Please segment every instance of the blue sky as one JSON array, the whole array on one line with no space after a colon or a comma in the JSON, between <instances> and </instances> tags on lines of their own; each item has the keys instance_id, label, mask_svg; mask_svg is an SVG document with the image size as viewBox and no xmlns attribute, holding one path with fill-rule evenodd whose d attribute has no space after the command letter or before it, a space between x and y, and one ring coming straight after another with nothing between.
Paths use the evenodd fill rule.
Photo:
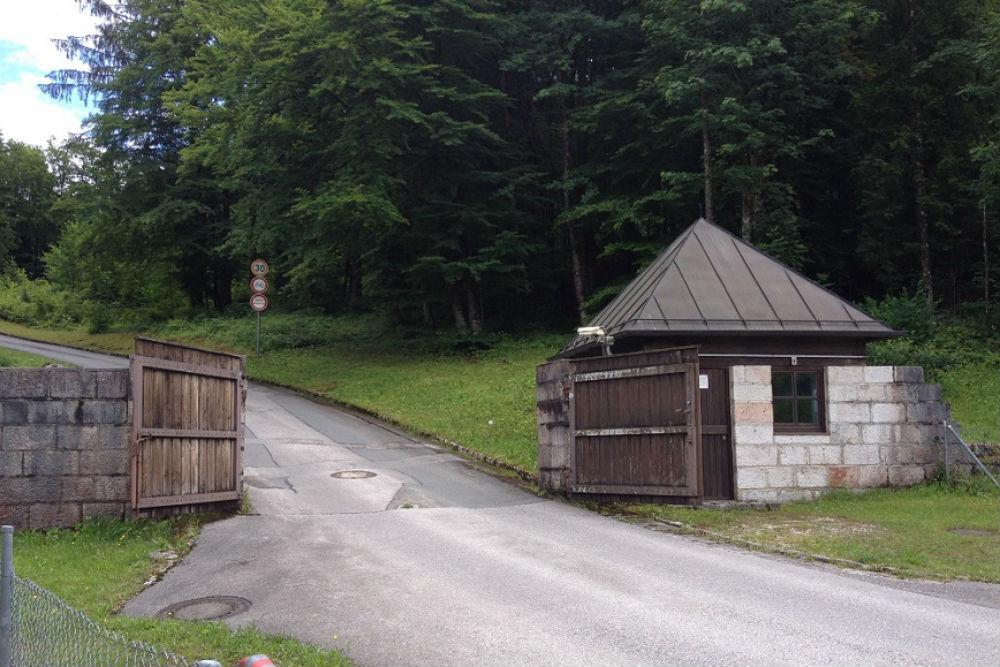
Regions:
<instances>
[{"instance_id":1,"label":"blue sky","mask_svg":"<svg viewBox=\"0 0 1000 667\"><path fill-rule=\"evenodd\" d=\"M53 70L79 67L79 63L68 61L50 41L68 36L90 34L94 29L94 18L80 10L75 0L0 0L0 130L5 140L15 140L44 147L50 137L59 142L69 135L80 131L80 123L89 113L81 102L63 103L54 101L38 89L38 84L47 83L46 74Z\"/></svg>"}]
</instances>

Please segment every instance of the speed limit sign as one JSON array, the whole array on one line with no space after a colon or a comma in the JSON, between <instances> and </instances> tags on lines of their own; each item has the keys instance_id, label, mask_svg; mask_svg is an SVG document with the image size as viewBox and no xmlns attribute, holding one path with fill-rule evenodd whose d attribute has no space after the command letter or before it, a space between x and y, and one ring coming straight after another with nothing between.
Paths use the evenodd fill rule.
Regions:
<instances>
[{"instance_id":1,"label":"speed limit sign","mask_svg":"<svg viewBox=\"0 0 1000 667\"><path fill-rule=\"evenodd\" d=\"M268 274L269 270L269 265L264 259L256 259L251 262L250 269L251 273L255 276L262 277Z\"/></svg>"}]
</instances>

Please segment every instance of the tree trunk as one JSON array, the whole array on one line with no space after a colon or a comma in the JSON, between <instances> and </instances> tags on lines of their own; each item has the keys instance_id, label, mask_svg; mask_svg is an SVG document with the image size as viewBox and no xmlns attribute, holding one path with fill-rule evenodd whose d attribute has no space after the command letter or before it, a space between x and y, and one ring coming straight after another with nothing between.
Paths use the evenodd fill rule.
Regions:
<instances>
[{"instance_id":1,"label":"tree trunk","mask_svg":"<svg viewBox=\"0 0 1000 667\"><path fill-rule=\"evenodd\" d=\"M988 232L987 211L985 203L983 207L982 224L983 271L983 289L986 319L987 323L989 322L990 306L989 265L988 241L989 239Z\"/></svg>"},{"instance_id":2,"label":"tree trunk","mask_svg":"<svg viewBox=\"0 0 1000 667\"><path fill-rule=\"evenodd\" d=\"M741 193L741 237L747 244L752 243L754 225L760 213L763 209L763 183L759 182L744 187ZM755 152L751 151L748 156L751 173L755 175L760 162L760 156Z\"/></svg>"},{"instance_id":3,"label":"tree trunk","mask_svg":"<svg viewBox=\"0 0 1000 667\"><path fill-rule=\"evenodd\" d=\"M702 137L703 141L704 188L705 219L710 222L715 223L714 196L714 182L712 154L713 149L710 136L708 132L707 128L703 127Z\"/></svg>"},{"instance_id":4,"label":"tree trunk","mask_svg":"<svg viewBox=\"0 0 1000 667\"><path fill-rule=\"evenodd\" d=\"M468 324L464 314L461 300L457 289L453 289L451 296L451 307L456 331L460 333L466 333L468 330Z\"/></svg>"},{"instance_id":5,"label":"tree trunk","mask_svg":"<svg viewBox=\"0 0 1000 667\"><path fill-rule=\"evenodd\" d=\"M583 262L579 239L572 223L567 223L571 260L571 265L574 293L580 324L586 323L589 318L585 305L586 289ZM561 135L562 143L562 173L563 213L568 212L570 205L569 174L571 161L570 138L567 109L563 100L561 109L562 113Z\"/></svg>"},{"instance_id":6,"label":"tree trunk","mask_svg":"<svg viewBox=\"0 0 1000 667\"><path fill-rule=\"evenodd\" d=\"M915 223L918 231L920 272L922 281L926 305L928 309L933 309L934 299L932 281L929 222L929 215L926 202L927 194L927 182L922 152L922 141L919 137L913 159L913 178L915 214Z\"/></svg>"},{"instance_id":7,"label":"tree trunk","mask_svg":"<svg viewBox=\"0 0 1000 667\"><path fill-rule=\"evenodd\" d=\"M468 316L469 328L472 334L481 334L483 330L483 323L476 290L475 285L471 278L466 277L463 288Z\"/></svg>"}]
</instances>

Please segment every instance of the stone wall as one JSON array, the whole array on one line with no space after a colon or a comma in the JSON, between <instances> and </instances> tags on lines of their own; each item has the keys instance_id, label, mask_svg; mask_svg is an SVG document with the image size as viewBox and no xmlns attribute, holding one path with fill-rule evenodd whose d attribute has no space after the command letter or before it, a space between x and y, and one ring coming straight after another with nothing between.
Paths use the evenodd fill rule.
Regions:
<instances>
[{"instance_id":1,"label":"stone wall","mask_svg":"<svg viewBox=\"0 0 1000 667\"><path fill-rule=\"evenodd\" d=\"M131 409L128 370L26 369L4 369L0 370L0 522L22 528L33 529L72 525L89 516L123 516L129 506Z\"/></svg>"},{"instance_id":2,"label":"stone wall","mask_svg":"<svg viewBox=\"0 0 1000 667\"><path fill-rule=\"evenodd\" d=\"M950 418L950 409L941 399L941 387L923 382L923 370L918 367L838 366L825 368L827 429L825 434L793 435L774 434L770 366L734 366L731 371L737 499L748 501L784 501L813 498L831 489L844 488L855 490L884 486L903 486L919 483L935 472L942 455L943 421Z\"/></svg>"}]
</instances>

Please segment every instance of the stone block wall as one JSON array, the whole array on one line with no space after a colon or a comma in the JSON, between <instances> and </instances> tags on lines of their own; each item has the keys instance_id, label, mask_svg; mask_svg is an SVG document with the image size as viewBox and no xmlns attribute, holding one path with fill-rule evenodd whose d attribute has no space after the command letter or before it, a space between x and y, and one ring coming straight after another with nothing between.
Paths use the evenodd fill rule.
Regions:
<instances>
[{"instance_id":1,"label":"stone block wall","mask_svg":"<svg viewBox=\"0 0 1000 667\"><path fill-rule=\"evenodd\" d=\"M128 370L28 369L0 368L0 522L24 529L34 529L72 525L89 516L123 516L129 507L131 410Z\"/></svg>"},{"instance_id":2,"label":"stone block wall","mask_svg":"<svg viewBox=\"0 0 1000 667\"><path fill-rule=\"evenodd\" d=\"M941 399L940 386L925 384L921 367L834 366L825 368L827 433L803 435L779 434L774 433L770 366L735 366L731 370L737 496L740 500L778 502L813 498L836 487L856 490L884 486L904 486L919 483L935 472L942 456L943 420L950 420L950 409Z\"/></svg>"}]
</instances>

